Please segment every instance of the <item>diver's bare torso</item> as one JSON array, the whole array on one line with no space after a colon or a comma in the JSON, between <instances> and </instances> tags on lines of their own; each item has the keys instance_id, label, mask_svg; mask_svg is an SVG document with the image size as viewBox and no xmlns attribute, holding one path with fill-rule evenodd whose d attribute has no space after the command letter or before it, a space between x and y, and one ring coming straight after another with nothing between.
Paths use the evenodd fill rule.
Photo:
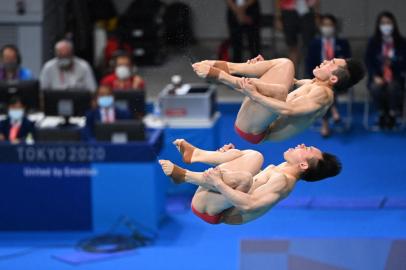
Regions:
<instances>
[{"instance_id":1,"label":"diver's bare torso","mask_svg":"<svg viewBox=\"0 0 406 270\"><path fill-rule=\"evenodd\" d=\"M324 100L317 100L321 107L315 111L300 115L280 115L275 113L247 97L243 101L242 105L237 117L236 124L239 128L245 132L253 134L267 133L264 139L274 141L283 140L299 133L307 128L317 119L324 115L333 102L334 94L332 90L325 86L315 85L317 84L311 82L303 85L294 90L287 95L286 102L293 105L308 102L310 96L319 91L324 91L326 94Z\"/></svg>"},{"instance_id":2,"label":"diver's bare torso","mask_svg":"<svg viewBox=\"0 0 406 270\"><path fill-rule=\"evenodd\" d=\"M267 212L276 204L281 200L288 196L293 189L294 185L288 185L288 186L281 195L280 199L271 205L266 206L251 212L243 212L233 207L224 211L223 216L223 223L234 225L247 223L262 216ZM269 182L267 181L272 181L272 178L281 179L276 176L282 176L286 179L285 175L275 170L275 165L269 165L266 169L257 174L253 179L253 183L248 193L251 194L255 191L265 187L263 186Z\"/></svg>"},{"instance_id":3,"label":"diver's bare torso","mask_svg":"<svg viewBox=\"0 0 406 270\"><path fill-rule=\"evenodd\" d=\"M265 140L281 140L286 139L301 132L310 126L317 119L323 116L331 105L333 103L334 95L333 91L327 87L323 87L322 89L318 86L316 91L326 91L326 98L322 101L320 109L305 115L289 116L279 115L277 119L269 125L268 133ZM292 104L299 104L302 102L306 102L305 100L307 95L311 95L311 91L315 91L315 86L312 82L304 85L289 93L287 97L286 102Z\"/></svg>"}]
</instances>

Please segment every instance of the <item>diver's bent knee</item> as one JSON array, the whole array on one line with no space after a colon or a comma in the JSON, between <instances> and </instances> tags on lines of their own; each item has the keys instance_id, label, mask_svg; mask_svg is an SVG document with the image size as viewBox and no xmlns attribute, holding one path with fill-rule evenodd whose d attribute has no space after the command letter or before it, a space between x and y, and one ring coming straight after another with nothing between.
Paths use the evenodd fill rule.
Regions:
<instances>
[{"instance_id":1,"label":"diver's bent knee","mask_svg":"<svg viewBox=\"0 0 406 270\"><path fill-rule=\"evenodd\" d=\"M282 64L287 64L294 65L292 60L288 58L280 58L279 57L278 62Z\"/></svg>"},{"instance_id":2,"label":"diver's bent knee","mask_svg":"<svg viewBox=\"0 0 406 270\"><path fill-rule=\"evenodd\" d=\"M286 67L286 68L290 68L294 69L294 65L293 61L288 58L280 58L279 61L278 65L282 65Z\"/></svg>"},{"instance_id":3,"label":"diver's bent knee","mask_svg":"<svg viewBox=\"0 0 406 270\"><path fill-rule=\"evenodd\" d=\"M263 161L264 159L263 154L255 150L245 150L243 151L246 155L256 159L259 160Z\"/></svg>"}]
</instances>

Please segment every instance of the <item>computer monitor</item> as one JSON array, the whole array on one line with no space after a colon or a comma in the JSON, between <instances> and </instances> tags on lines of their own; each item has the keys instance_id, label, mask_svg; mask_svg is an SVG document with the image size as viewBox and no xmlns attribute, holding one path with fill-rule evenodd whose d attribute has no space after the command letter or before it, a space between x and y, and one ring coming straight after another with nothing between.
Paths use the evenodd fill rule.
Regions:
<instances>
[{"instance_id":1,"label":"computer monitor","mask_svg":"<svg viewBox=\"0 0 406 270\"><path fill-rule=\"evenodd\" d=\"M22 80L18 81L0 81L0 113L6 113L9 100L12 96L18 96L26 108L26 110L30 112L35 111L40 111L40 103L39 80Z\"/></svg>"},{"instance_id":2,"label":"computer monitor","mask_svg":"<svg viewBox=\"0 0 406 270\"><path fill-rule=\"evenodd\" d=\"M145 114L145 91L141 90L114 90L113 93L115 100L115 106L121 109L126 110L127 110L137 118L142 118Z\"/></svg>"},{"instance_id":3,"label":"computer monitor","mask_svg":"<svg viewBox=\"0 0 406 270\"><path fill-rule=\"evenodd\" d=\"M35 134L35 141L38 142L57 142L61 143L70 142L79 142L81 139L81 133L79 128L62 129L57 127L52 127L54 128L37 128Z\"/></svg>"},{"instance_id":4,"label":"computer monitor","mask_svg":"<svg viewBox=\"0 0 406 270\"><path fill-rule=\"evenodd\" d=\"M95 130L95 136L97 141L105 141L115 143L126 143L132 141L145 141L145 126L141 120L121 120L113 123L96 123Z\"/></svg>"},{"instance_id":5,"label":"computer monitor","mask_svg":"<svg viewBox=\"0 0 406 270\"><path fill-rule=\"evenodd\" d=\"M67 90L43 90L44 112L46 116L61 116L65 117L78 116L84 116L91 107L92 93L85 89L69 89Z\"/></svg>"}]
</instances>

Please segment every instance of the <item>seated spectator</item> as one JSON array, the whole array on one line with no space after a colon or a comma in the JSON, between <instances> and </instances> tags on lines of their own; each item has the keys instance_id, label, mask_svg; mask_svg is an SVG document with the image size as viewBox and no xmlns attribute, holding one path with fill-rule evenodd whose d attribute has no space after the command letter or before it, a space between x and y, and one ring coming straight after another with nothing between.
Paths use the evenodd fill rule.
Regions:
<instances>
[{"instance_id":1,"label":"seated spectator","mask_svg":"<svg viewBox=\"0 0 406 270\"><path fill-rule=\"evenodd\" d=\"M56 43L55 48L55 58L52 59L45 63L40 75L40 79L41 89L53 89L57 90L72 89L85 89L94 92L96 89L96 83L93 72L89 64L84 60L74 56L74 51L73 44L69 41L63 40Z\"/></svg>"},{"instance_id":2,"label":"seated spectator","mask_svg":"<svg viewBox=\"0 0 406 270\"><path fill-rule=\"evenodd\" d=\"M320 32L320 36L313 39L309 46L306 61L306 77L313 77L312 70L325 60L330 60L334 58L342 58L346 59L351 57L351 51L349 43L347 39L339 38L338 35L337 19L331 14L322 15L319 28ZM335 100L334 103L330 108L323 118L322 121L321 136L326 137L330 135L329 119L331 116L336 123L340 121L340 117Z\"/></svg>"},{"instance_id":3,"label":"seated spectator","mask_svg":"<svg viewBox=\"0 0 406 270\"><path fill-rule=\"evenodd\" d=\"M135 67L132 62L131 55L124 51L117 51L113 57L113 64L114 72L103 77L100 84L110 87L113 91L116 90L129 90L131 89L144 90L145 86L144 80L138 75L134 73Z\"/></svg>"},{"instance_id":4,"label":"seated spectator","mask_svg":"<svg viewBox=\"0 0 406 270\"><path fill-rule=\"evenodd\" d=\"M112 123L117 120L121 120L132 119L131 115L129 111L120 109L115 107L114 102L114 97L111 88L104 86L100 86L97 92L96 99L96 104L94 109L92 109L86 113L86 124L84 130L84 134L85 140L92 140L94 137L94 127L97 122L108 123Z\"/></svg>"},{"instance_id":5,"label":"seated spectator","mask_svg":"<svg viewBox=\"0 0 406 270\"><path fill-rule=\"evenodd\" d=\"M392 129L395 125L401 102L403 93L405 80L403 76L406 72L406 43L399 30L396 19L392 13L384 11L378 15L375 26L375 33L370 39L368 43L365 59L369 75L368 82L368 88L379 113L379 126L383 129Z\"/></svg>"},{"instance_id":6,"label":"seated spectator","mask_svg":"<svg viewBox=\"0 0 406 270\"><path fill-rule=\"evenodd\" d=\"M20 53L17 47L11 44L8 44L3 46L0 50L0 64L1 62L0 71L0 81L21 80L28 80L33 79L32 72L28 69L20 66L22 61Z\"/></svg>"},{"instance_id":7,"label":"seated spectator","mask_svg":"<svg viewBox=\"0 0 406 270\"><path fill-rule=\"evenodd\" d=\"M28 136L33 137L35 132L35 127L34 122L28 120L25 114L25 108L20 98L16 97L12 97L9 102L8 107L8 115L6 119L0 122L0 141L8 141L14 143L25 142Z\"/></svg>"}]
</instances>

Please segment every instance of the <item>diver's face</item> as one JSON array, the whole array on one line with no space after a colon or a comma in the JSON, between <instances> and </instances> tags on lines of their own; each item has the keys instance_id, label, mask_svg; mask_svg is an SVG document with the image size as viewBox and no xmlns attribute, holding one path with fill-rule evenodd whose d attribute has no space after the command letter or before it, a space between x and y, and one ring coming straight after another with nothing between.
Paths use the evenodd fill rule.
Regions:
<instances>
[{"instance_id":1,"label":"diver's face","mask_svg":"<svg viewBox=\"0 0 406 270\"><path fill-rule=\"evenodd\" d=\"M332 73L340 67L345 67L346 63L344 59L339 58L335 58L331 60L325 60L318 66L313 70L313 75L318 79L322 81L326 81L326 80L330 79L331 76L335 76Z\"/></svg>"},{"instance_id":2,"label":"diver's face","mask_svg":"<svg viewBox=\"0 0 406 270\"><path fill-rule=\"evenodd\" d=\"M284 153L284 157L287 162L293 164L308 163L309 160L314 159L318 160L322 159L322 152L318 148L311 146L306 146L305 144L301 144L299 145L298 145L294 148L290 148L286 151Z\"/></svg>"}]
</instances>

